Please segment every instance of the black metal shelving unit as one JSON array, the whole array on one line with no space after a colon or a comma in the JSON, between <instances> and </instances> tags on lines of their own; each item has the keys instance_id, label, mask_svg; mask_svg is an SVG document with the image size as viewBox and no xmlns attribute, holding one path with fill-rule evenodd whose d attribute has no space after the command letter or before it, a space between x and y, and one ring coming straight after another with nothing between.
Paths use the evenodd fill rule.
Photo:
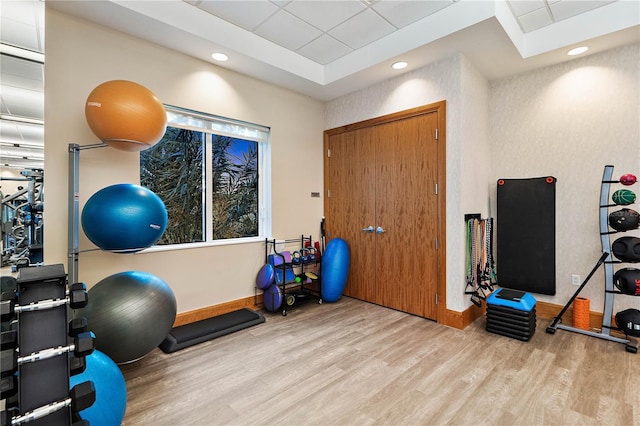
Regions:
<instances>
[{"instance_id":1,"label":"black metal shelving unit","mask_svg":"<svg viewBox=\"0 0 640 426\"><path fill-rule=\"evenodd\" d=\"M302 235L297 238L281 240L265 238L265 263L269 263L269 255L280 258L279 264L274 266L276 275L280 274L282 280L278 280L272 285L278 285L282 294L282 305L275 311L280 311L282 315L286 317L288 309L305 302L312 301L322 304L321 289L321 283L319 278L320 252L312 256L303 254L297 259L286 256L284 252L294 253L315 252L312 235ZM280 247L295 246L294 251L278 249ZM307 272L313 273L316 278L305 276ZM257 286L255 292L256 300L258 293ZM297 281L295 277L304 277ZM265 292L264 297L270 297Z\"/></svg>"}]
</instances>

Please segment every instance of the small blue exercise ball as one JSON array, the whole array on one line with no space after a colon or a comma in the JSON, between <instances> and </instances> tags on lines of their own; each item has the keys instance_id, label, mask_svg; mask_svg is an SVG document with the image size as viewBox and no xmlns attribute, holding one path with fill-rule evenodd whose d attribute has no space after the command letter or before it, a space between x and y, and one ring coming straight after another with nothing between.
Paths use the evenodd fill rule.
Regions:
<instances>
[{"instance_id":1,"label":"small blue exercise ball","mask_svg":"<svg viewBox=\"0 0 640 426\"><path fill-rule=\"evenodd\" d=\"M282 305L284 299L284 295L282 290L277 284L273 284L264 291L263 300L264 306L268 311L273 312L277 311Z\"/></svg>"},{"instance_id":2,"label":"small blue exercise ball","mask_svg":"<svg viewBox=\"0 0 640 426\"><path fill-rule=\"evenodd\" d=\"M168 224L168 214L164 203L155 193L144 187L132 184L117 184L103 188L91 196L82 210L81 223L84 232L90 241L103 250L121 253L133 253L153 245L161 238Z\"/></svg>"},{"instance_id":3,"label":"small blue exercise ball","mask_svg":"<svg viewBox=\"0 0 640 426\"><path fill-rule=\"evenodd\" d=\"M120 426L125 416L127 397L127 391L124 377L117 364L105 354L95 349L91 354L85 357L86 367L84 372L70 377L70 388L85 381L92 381L96 392L95 402L89 407L79 412L82 419L90 422L91 426Z\"/></svg>"},{"instance_id":4,"label":"small blue exercise ball","mask_svg":"<svg viewBox=\"0 0 640 426\"><path fill-rule=\"evenodd\" d=\"M152 274L140 271L128 271L114 274L101 280L88 291L88 302L85 308L74 310L74 317L86 317L88 327L95 335L95 347L106 354L118 364L130 362L140 359L160 344L170 332L175 321L177 306L175 297L170 287L160 278Z\"/></svg>"},{"instance_id":5,"label":"small blue exercise ball","mask_svg":"<svg viewBox=\"0 0 640 426\"><path fill-rule=\"evenodd\" d=\"M264 264L261 268L258 273L256 279L256 285L260 290L265 290L273 284L275 279L275 271L273 265L269 264Z\"/></svg>"}]
</instances>

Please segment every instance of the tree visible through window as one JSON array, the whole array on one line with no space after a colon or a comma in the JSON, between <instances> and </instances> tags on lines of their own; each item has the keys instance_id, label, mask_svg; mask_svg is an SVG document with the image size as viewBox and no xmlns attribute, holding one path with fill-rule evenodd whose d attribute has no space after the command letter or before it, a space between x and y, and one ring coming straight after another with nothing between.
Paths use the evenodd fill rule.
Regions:
<instances>
[{"instance_id":1,"label":"tree visible through window","mask_svg":"<svg viewBox=\"0 0 640 426\"><path fill-rule=\"evenodd\" d=\"M261 142L207 131L207 126L203 125L203 132L190 128L174 127L170 125L161 141L152 147L140 153L140 182L160 197L166 205L169 218L168 227L158 245L181 244L261 236L260 204L263 204L259 174Z\"/></svg>"},{"instance_id":2,"label":"tree visible through window","mask_svg":"<svg viewBox=\"0 0 640 426\"><path fill-rule=\"evenodd\" d=\"M140 159L140 177L141 185L147 187L162 199L167 209L169 221L165 232L157 244L175 244L205 241L204 224L203 160L204 144L204 133L172 127L167 127L167 131L161 141L147 150L141 152Z\"/></svg>"},{"instance_id":3,"label":"tree visible through window","mask_svg":"<svg viewBox=\"0 0 640 426\"><path fill-rule=\"evenodd\" d=\"M232 138L224 136L213 135L212 151L213 173L213 239L224 239L254 236L258 236L258 155L256 142Z\"/></svg>"}]
</instances>

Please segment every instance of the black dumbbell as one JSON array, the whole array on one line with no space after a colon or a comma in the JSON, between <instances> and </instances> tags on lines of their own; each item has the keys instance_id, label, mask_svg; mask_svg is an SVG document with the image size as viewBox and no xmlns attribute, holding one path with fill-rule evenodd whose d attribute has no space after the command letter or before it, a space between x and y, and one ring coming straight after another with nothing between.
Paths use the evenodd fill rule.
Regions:
<instances>
[{"instance_id":1,"label":"black dumbbell","mask_svg":"<svg viewBox=\"0 0 640 426\"><path fill-rule=\"evenodd\" d=\"M73 309L77 309L84 308L88 303L88 294L85 283L80 282L78 283L74 283L70 285L67 294L69 301L69 306Z\"/></svg>"},{"instance_id":2,"label":"black dumbbell","mask_svg":"<svg viewBox=\"0 0 640 426\"><path fill-rule=\"evenodd\" d=\"M68 322L68 335L71 337L76 337L79 333L87 331L87 321L86 317L78 317L80 318L75 318Z\"/></svg>"},{"instance_id":3,"label":"black dumbbell","mask_svg":"<svg viewBox=\"0 0 640 426\"><path fill-rule=\"evenodd\" d=\"M17 345L17 330L6 331L1 333L0 338L0 349L2 350L15 348Z\"/></svg>"},{"instance_id":4,"label":"black dumbbell","mask_svg":"<svg viewBox=\"0 0 640 426\"><path fill-rule=\"evenodd\" d=\"M12 319L14 315L14 308L16 296L16 292L2 292L0 296L0 321L4 322Z\"/></svg>"},{"instance_id":5,"label":"black dumbbell","mask_svg":"<svg viewBox=\"0 0 640 426\"><path fill-rule=\"evenodd\" d=\"M1 412L0 410L0 426L8 426L12 424L12 416L10 411L6 410L2 410Z\"/></svg>"},{"instance_id":6,"label":"black dumbbell","mask_svg":"<svg viewBox=\"0 0 640 426\"><path fill-rule=\"evenodd\" d=\"M17 390L17 377L14 375L10 375L0 378L0 399L5 399L16 394Z\"/></svg>"},{"instance_id":7,"label":"black dumbbell","mask_svg":"<svg viewBox=\"0 0 640 426\"><path fill-rule=\"evenodd\" d=\"M1 350L0 361L0 370L1 376L11 375L14 374L18 364L17 361L17 353L15 349Z\"/></svg>"},{"instance_id":8,"label":"black dumbbell","mask_svg":"<svg viewBox=\"0 0 640 426\"><path fill-rule=\"evenodd\" d=\"M71 352L69 355L69 372L70 376L80 374L86 370L86 359L84 356L78 357Z\"/></svg>"},{"instance_id":9,"label":"black dumbbell","mask_svg":"<svg viewBox=\"0 0 640 426\"><path fill-rule=\"evenodd\" d=\"M70 406L73 411L77 413L91 406L95 401L95 388L92 381L86 381L76 385L70 390L68 398L40 407L26 413L14 417L7 411L3 411L0 421L0 426L16 425L39 419Z\"/></svg>"},{"instance_id":10,"label":"black dumbbell","mask_svg":"<svg viewBox=\"0 0 640 426\"><path fill-rule=\"evenodd\" d=\"M95 337L94 332L82 332L74 337L74 343L70 345L62 347L44 349L26 356L19 357L17 352L12 349L2 351L1 357L2 361L1 372L3 374L14 372L18 365L47 359L71 352L77 357L83 357L92 353L95 347L94 341Z\"/></svg>"},{"instance_id":11,"label":"black dumbbell","mask_svg":"<svg viewBox=\"0 0 640 426\"><path fill-rule=\"evenodd\" d=\"M85 307L88 302L88 294L84 283L73 283L66 293L68 295L63 299L47 299L25 305L16 305L16 293L3 293L0 303L0 318L3 322L12 318L17 313L25 312L48 309L68 304L73 309L79 309Z\"/></svg>"}]
</instances>

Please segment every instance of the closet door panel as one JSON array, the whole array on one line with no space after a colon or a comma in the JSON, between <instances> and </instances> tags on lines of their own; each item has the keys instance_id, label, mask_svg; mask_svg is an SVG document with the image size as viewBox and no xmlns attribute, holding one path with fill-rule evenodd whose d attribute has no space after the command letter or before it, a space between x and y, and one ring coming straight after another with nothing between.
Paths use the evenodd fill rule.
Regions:
<instances>
[{"instance_id":1,"label":"closet door panel","mask_svg":"<svg viewBox=\"0 0 640 426\"><path fill-rule=\"evenodd\" d=\"M377 126L376 139L376 225L385 231L376 235L377 303L406 312L429 318L436 318L435 294L437 289L437 260L435 246L437 215L437 200L435 192L437 147L435 137L437 114L431 113Z\"/></svg>"},{"instance_id":2,"label":"closet door panel","mask_svg":"<svg viewBox=\"0 0 640 426\"><path fill-rule=\"evenodd\" d=\"M372 302L375 294L375 233L362 230L375 224L374 211L375 200L374 153L370 145L371 129L361 129L330 136L328 143L330 156L327 160L328 165L326 178L327 188L329 192L326 202L328 240L337 237L345 239L349 243L351 257L349 274L344 294L348 296Z\"/></svg>"},{"instance_id":3,"label":"closet door panel","mask_svg":"<svg viewBox=\"0 0 640 426\"><path fill-rule=\"evenodd\" d=\"M433 108L417 108L325 131L325 145L331 153L325 160L325 186L330 192L325 200L328 238L341 237L347 240L351 251L351 266L344 294L350 296L438 321L438 311L436 301L439 279L443 279L444 265L444 240L441 244L441 250L437 251L436 240L440 234L444 235L444 229L439 229L439 222L444 227L444 199L438 200L436 184L443 175L444 151L437 138L437 128L444 120L443 104ZM373 227L373 232L363 232L369 226ZM446 291L442 292L441 303L446 297Z\"/></svg>"}]
</instances>

